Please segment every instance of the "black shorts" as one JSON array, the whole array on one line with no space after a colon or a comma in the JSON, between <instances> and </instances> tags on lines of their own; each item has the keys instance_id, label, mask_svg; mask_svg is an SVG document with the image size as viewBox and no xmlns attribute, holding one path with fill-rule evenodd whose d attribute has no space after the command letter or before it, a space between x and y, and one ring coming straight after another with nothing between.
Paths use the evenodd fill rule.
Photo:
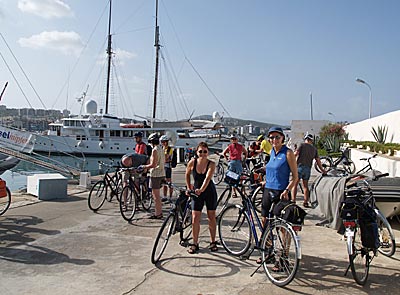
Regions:
<instances>
[{"instance_id":1,"label":"black shorts","mask_svg":"<svg viewBox=\"0 0 400 295\"><path fill-rule=\"evenodd\" d=\"M269 215L269 211L271 216L269 217L273 217L273 212L271 211L272 212L270 212L272 205L273 203L275 204L279 202L280 200L280 195L285 191L283 190L277 190L265 188L263 193L262 202L262 207L261 216L264 217L268 217ZM290 197L290 191L289 193L289 199Z\"/></svg>"},{"instance_id":2,"label":"black shorts","mask_svg":"<svg viewBox=\"0 0 400 295\"><path fill-rule=\"evenodd\" d=\"M195 211L202 211L205 202L207 210L216 210L217 206L217 195L215 187L212 188L214 189L210 188L208 189L204 192L198 196L192 198L192 210Z\"/></svg>"},{"instance_id":3,"label":"black shorts","mask_svg":"<svg viewBox=\"0 0 400 295\"><path fill-rule=\"evenodd\" d=\"M168 167L163 168L165 169L165 176L166 174L165 178L170 179L172 178L172 168Z\"/></svg>"}]
</instances>

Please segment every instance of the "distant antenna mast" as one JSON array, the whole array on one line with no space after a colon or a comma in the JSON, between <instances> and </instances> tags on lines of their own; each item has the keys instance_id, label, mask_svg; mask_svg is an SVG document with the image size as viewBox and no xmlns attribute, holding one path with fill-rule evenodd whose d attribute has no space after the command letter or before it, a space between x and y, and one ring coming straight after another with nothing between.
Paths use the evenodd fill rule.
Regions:
<instances>
[{"instance_id":1,"label":"distant antenna mast","mask_svg":"<svg viewBox=\"0 0 400 295\"><path fill-rule=\"evenodd\" d=\"M313 105L312 92L310 92L310 101L311 115L311 120L313 120Z\"/></svg>"},{"instance_id":2,"label":"distant antenna mast","mask_svg":"<svg viewBox=\"0 0 400 295\"><path fill-rule=\"evenodd\" d=\"M83 115L82 114L83 107L88 90L89 86L88 84L86 90L86 91L83 92L81 96L82 97L77 98L77 101L81 103L80 113L79 116Z\"/></svg>"},{"instance_id":3,"label":"distant antenna mast","mask_svg":"<svg viewBox=\"0 0 400 295\"><path fill-rule=\"evenodd\" d=\"M109 95L110 89L110 79L111 63L112 53L112 49L111 45L112 45L111 25L111 15L112 1L110 0L109 9L109 14L108 33L108 39L107 54L108 58L107 71L107 77L106 94L105 113L108 114Z\"/></svg>"},{"instance_id":4,"label":"distant antenna mast","mask_svg":"<svg viewBox=\"0 0 400 295\"><path fill-rule=\"evenodd\" d=\"M6 88L7 88L8 84L8 81L7 81L0 95L0 102L2 98Z\"/></svg>"},{"instance_id":5,"label":"distant antenna mast","mask_svg":"<svg viewBox=\"0 0 400 295\"><path fill-rule=\"evenodd\" d=\"M158 0L156 0L156 7L155 28L155 42L156 54L155 75L154 87L153 108L152 120L151 124L153 125L153 123L156 117L157 97L158 83L159 63L159 53L160 49L159 38L158 14Z\"/></svg>"}]
</instances>

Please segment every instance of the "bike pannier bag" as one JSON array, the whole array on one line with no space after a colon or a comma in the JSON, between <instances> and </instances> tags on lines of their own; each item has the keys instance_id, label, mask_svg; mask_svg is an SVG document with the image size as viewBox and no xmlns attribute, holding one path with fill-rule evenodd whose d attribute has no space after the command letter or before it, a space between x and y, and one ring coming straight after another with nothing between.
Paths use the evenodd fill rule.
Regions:
<instances>
[{"instance_id":1,"label":"bike pannier bag","mask_svg":"<svg viewBox=\"0 0 400 295\"><path fill-rule=\"evenodd\" d=\"M363 247L374 249L378 248L380 244L379 240L378 227L376 220L376 213L372 208L368 206L364 206L360 211L359 225L361 232L361 240Z\"/></svg>"},{"instance_id":2,"label":"bike pannier bag","mask_svg":"<svg viewBox=\"0 0 400 295\"><path fill-rule=\"evenodd\" d=\"M232 171L227 171L225 177L224 181L230 185L235 185L239 184L240 180L240 175Z\"/></svg>"},{"instance_id":3,"label":"bike pannier bag","mask_svg":"<svg viewBox=\"0 0 400 295\"><path fill-rule=\"evenodd\" d=\"M347 199L341 204L340 209L340 217L344 220L354 220L358 219L358 216L359 208L356 202L352 199Z\"/></svg>"},{"instance_id":4,"label":"bike pannier bag","mask_svg":"<svg viewBox=\"0 0 400 295\"><path fill-rule=\"evenodd\" d=\"M304 223L304 219L306 215L307 214L305 210L304 210L296 204L289 201L281 200L283 201L278 202L274 208L274 212L273 210L274 215L280 217L285 220L293 224L297 224L300 225Z\"/></svg>"},{"instance_id":5,"label":"bike pannier bag","mask_svg":"<svg viewBox=\"0 0 400 295\"><path fill-rule=\"evenodd\" d=\"M7 195L6 185L6 181L5 181L1 179L0 180L0 198L6 197Z\"/></svg>"}]
</instances>

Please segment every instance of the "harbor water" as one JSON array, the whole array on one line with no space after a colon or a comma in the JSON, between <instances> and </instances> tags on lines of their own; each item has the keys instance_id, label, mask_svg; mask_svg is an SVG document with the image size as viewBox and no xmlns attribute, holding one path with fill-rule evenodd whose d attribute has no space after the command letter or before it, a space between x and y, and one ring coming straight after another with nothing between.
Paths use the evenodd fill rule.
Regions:
<instances>
[{"instance_id":1,"label":"harbor water","mask_svg":"<svg viewBox=\"0 0 400 295\"><path fill-rule=\"evenodd\" d=\"M11 191L16 191L26 189L27 185L27 177L31 175L37 174L48 173L58 173L56 172L36 165L29 162L21 161L18 165L11 169L3 173L0 177L6 181L8 186ZM85 159L65 156L53 156L50 158L54 161L73 167L85 172L90 172L91 175L98 175L103 173L105 169L101 169L99 162L100 161L110 164L113 162L115 164L120 161L121 157L86 157Z\"/></svg>"}]
</instances>

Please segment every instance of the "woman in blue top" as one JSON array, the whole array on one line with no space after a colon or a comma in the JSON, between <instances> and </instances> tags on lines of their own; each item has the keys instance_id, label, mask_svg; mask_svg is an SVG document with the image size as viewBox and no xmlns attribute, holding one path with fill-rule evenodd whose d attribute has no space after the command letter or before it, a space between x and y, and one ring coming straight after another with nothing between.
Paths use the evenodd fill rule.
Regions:
<instances>
[{"instance_id":1,"label":"woman in blue top","mask_svg":"<svg viewBox=\"0 0 400 295\"><path fill-rule=\"evenodd\" d=\"M282 199L287 200L291 198L291 190L296 183L298 178L296 159L293 151L283 144L285 139L285 136L281 127L271 127L268 132L268 139L272 146L272 148L269 161L266 166L266 179L262 202L262 213L261 211L263 227L266 223L266 219L269 214L273 203L277 203ZM277 259L273 268L272 271L282 271L281 259ZM256 262L261 265L262 260L261 256ZM293 176L290 178L290 173ZM271 216L273 215L271 211Z\"/></svg>"},{"instance_id":2,"label":"woman in blue top","mask_svg":"<svg viewBox=\"0 0 400 295\"><path fill-rule=\"evenodd\" d=\"M298 178L296 159L293 151L284 144L285 136L281 127L270 127L268 134L268 138L272 145L272 148L269 162L266 166L266 180L262 203L262 220L264 225L273 203L277 203L281 199L287 200L291 198L291 190L296 183ZM290 178L290 173L293 176Z\"/></svg>"}]
</instances>

